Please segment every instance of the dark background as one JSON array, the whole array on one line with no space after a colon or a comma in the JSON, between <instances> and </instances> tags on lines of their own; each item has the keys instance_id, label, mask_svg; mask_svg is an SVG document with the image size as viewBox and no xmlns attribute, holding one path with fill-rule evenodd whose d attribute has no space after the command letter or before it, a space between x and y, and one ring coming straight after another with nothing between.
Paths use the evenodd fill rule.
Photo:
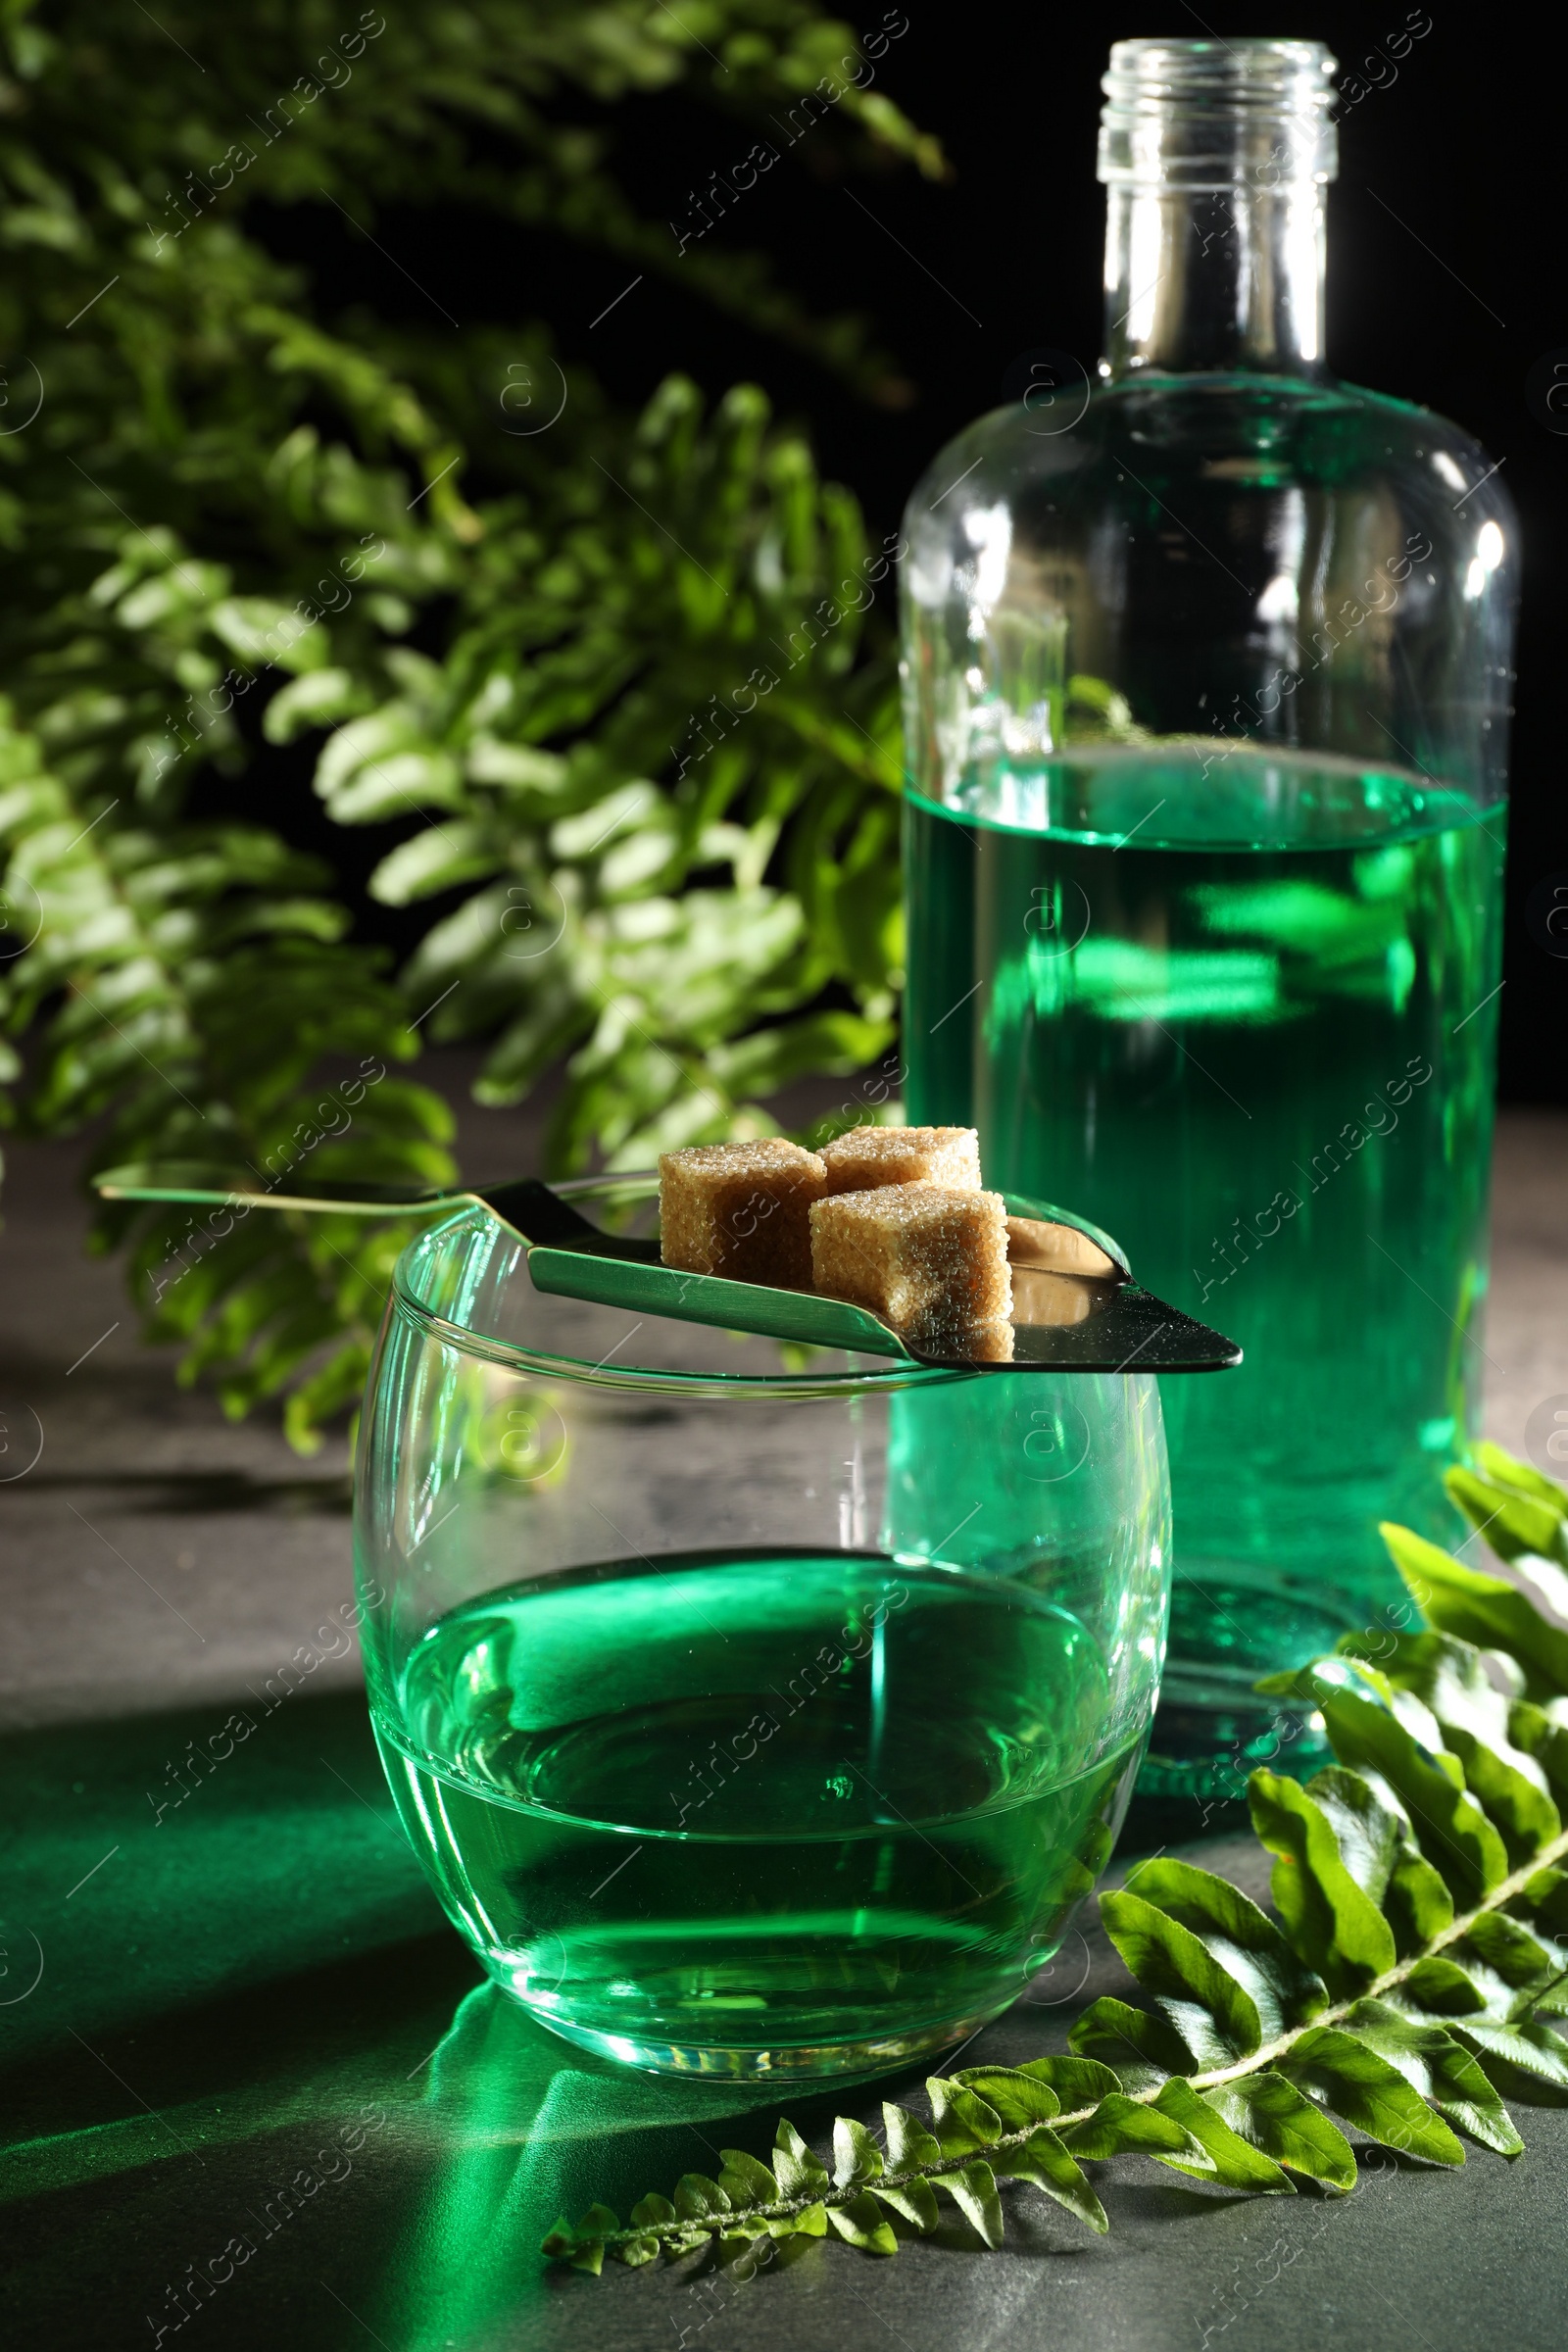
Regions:
<instances>
[{"instance_id":1,"label":"dark background","mask_svg":"<svg viewBox=\"0 0 1568 2352\"><path fill-rule=\"evenodd\" d=\"M493 223L428 214L387 217L385 243L464 324L546 317L566 360L589 365L618 401L640 404L671 368L688 371L713 396L742 376L763 383L781 412L808 424L824 469L857 489L876 534L895 525L906 491L937 447L998 401L1009 362L1032 346L1055 346L1093 366L1100 347L1103 194L1094 175L1101 76L1112 37L1143 32L1199 36L1280 31L1328 41L1346 74L1408 23L1431 22L1387 85L1341 109L1341 176L1330 196L1329 359L1339 375L1446 413L1497 457L1523 521L1525 558L1501 1025L1500 1092L1505 1101L1568 1102L1568 939L1554 957L1543 919L1553 876L1568 884L1568 827L1552 735L1565 600L1561 527L1568 514L1568 431L1553 433L1527 402L1526 378L1539 361L1568 350L1568 303L1559 191L1560 95L1568 39L1556 18L1527 40L1499 14L1453 9L1321 10L1282 26L1216 3L1204 21L1178 1L1158 20L906 0L907 30L885 50L874 82L944 142L955 174L935 185L902 165L850 170L834 125L804 139L703 243L762 248L818 316L851 310L867 318L905 382L900 406L858 398L818 368L651 276L598 322L631 272L623 262L541 235L498 240ZM648 217L689 221L692 191L744 155L757 130L681 98L620 104L608 118L619 170ZM392 267L327 212L302 209L258 224L277 251L310 263L324 311L368 303L384 316L429 324L429 313ZM343 833L313 817L304 757L276 773L301 818L287 827L333 856L367 935L409 950L432 911L373 908L360 887L386 842ZM880 3L851 19L864 35L884 21Z\"/></svg>"}]
</instances>

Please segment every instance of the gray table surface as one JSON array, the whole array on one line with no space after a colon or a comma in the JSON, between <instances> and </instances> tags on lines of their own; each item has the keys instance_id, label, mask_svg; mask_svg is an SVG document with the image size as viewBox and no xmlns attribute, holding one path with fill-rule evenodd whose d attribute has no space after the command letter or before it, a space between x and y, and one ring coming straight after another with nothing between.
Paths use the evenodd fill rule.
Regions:
<instances>
[{"instance_id":1,"label":"gray table surface","mask_svg":"<svg viewBox=\"0 0 1568 2352\"><path fill-rule=\"evenodd\" d=\"M0 1815L0 2058L9 2090L0 2198L12 2211L17 2339L97 2347L202 2335L215 2344L480 2352L480 2347L845 2346L1204 2346L1556 2349L1568 2327L1568 2108L1520 2110L1528 2153L1512 2167L1477 2149L1458 2173L1375 2165L1351 2198L1234 2199L1125 2158L1100 2180L1112 2233L1095 2239L1030 2190L1010 2190L1008 2246L987 2255L957 2220L888 2264L819 2244L749 2283L612 2269L601 2281L539 2270L540 2201L629 2200L690 2168L715 2171L714 2144L765 2146L777 2107L716 2086L669 2127L657 2082L608 2079L489 1992L418 1880L376 1775L352 1650L323 1664L254 1764L155 1836L146 1795L189 1738L208 1731L350 1597L350 1537L340 1445L302 1463L266 1416L235 1426L139 1346L115 1268L85 1257L73 1148L13 1149L0 1246L0 1433L27 1473L0 1486L0 1751L9 1792ZM1568 1387L1568 1116L1513 1111L1499 1123L1489 1352L1488 1431L1517 1448L1533 1406ZM375 2117L345 2180L323 2190L178 2329L167 2290L318 2149L323 2130L364 2109ZM1092 1927L1032 1999L988 2031L968 2055L1006 2061L1061 2047L1071 2015L1121 1971ZM530 1117L465 1112L460 1147L475 1177L534 1164ZM788 2106L817 2135L837 2105L869 2118L892 2084ZM1201 1859L1264 1892L1256 1847L1236 1838L1203 1845ZM301 1824L293 1859L273 1869L268 1824Z\"/></svg>"}]
</instances>

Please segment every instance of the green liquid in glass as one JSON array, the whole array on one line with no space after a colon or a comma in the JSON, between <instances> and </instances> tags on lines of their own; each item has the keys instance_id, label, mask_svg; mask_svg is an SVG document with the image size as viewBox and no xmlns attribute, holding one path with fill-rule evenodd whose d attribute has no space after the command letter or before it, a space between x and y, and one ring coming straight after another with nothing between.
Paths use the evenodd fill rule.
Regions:
<instances>
[{"instance_id":1,"label":"green liquid in glass","mask_svg":"<svg viewBox=\"0 0 1568 2352\"><path fill-rule=\"evenodd\" d=\"M1298 1659L1402 1595L1374 1532L1383 1517L1451 1539L1437 1473L1466 1441L1477 1399L1504 813L1417 777L1346 760L1231 751L1228 757L1152 744L973 773L944 808L908 794L906 853L911 941L905 1045L910 1121L977 1124L988 1183L1070 1204L1117 1235L1148 1286L1243 1343L1239 1373L1163 1384L1173 1479L1176 1575L1164 1706L1235 1707L1245 1732L1252 1677Z\"/></svg>"},{"instance_id":2,"label":"green liquid in glass","mask_svg":"<svg viewBox=\"0 0 1568 2352\"><path fill-rule=\"evenodd\" d=\"M490 1592L434 1623L406 1665L398 1711L371 1710L398 1808L452 1915L497 1979L557 2030L607 2054L650 2065L781 2073L861 2067L939 2045L1015 1998L1055 1950L1068 1916L1107 1857L1143 1746L1141 1736L1105 1753L1106 1679L1100 1650L1078 1620L1024 1588L871 1553L765 1553L613 1563Z\"/></svg>"}]
</instances>

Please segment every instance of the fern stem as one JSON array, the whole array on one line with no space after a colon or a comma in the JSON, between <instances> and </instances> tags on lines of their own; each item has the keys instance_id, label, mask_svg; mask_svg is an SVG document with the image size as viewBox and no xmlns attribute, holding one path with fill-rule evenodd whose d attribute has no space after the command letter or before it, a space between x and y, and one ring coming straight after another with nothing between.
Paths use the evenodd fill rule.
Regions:
<instances>
[{"instance_id":1,"label":"fern stem","mask_svg":"<svg viewBox=\"0 0 1568 2352\"><path fill-rule=\"evenodd\" d=\"M1039 2129L1060 2132L1092 2118L1100 2102L1004 2134L985 2146L975 2146L928 2165L917 2165L792 2198L736 2208L730 2216L714 2217L711 2229L694 2220L625 2228L595 2238L608 2248L636 2240L679 2238L701 2228L706 2241L724 2232L726 2222L761 2222L792 2219L814 2204L841 2208L881 2184L895 2189L916 2180L934 2180L1023 2147ZM1479 1920L1504 1907L1539 1872L1568 1857L1568 1829L1502 1880L1479 1904L1433 1936L1429 1942L1355 1993L1228 2067L1207 2070L1186 2078L1196 2092L1263 2071L1306 2034L1341 2024L1360 2000L1378 1997L1404 1982L1419 1962L1461 1940ZM1125 2094L1139 2104L1152 2104L1160 2093L1159 2086Z\"/></svg>"}]
</instances>

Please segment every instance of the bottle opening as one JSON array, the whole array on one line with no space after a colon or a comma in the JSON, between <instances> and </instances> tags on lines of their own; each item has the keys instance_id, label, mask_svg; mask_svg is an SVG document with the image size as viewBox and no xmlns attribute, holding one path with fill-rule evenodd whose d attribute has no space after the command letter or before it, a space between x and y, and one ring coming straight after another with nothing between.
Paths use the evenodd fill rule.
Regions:
<instances>
[{"instance_id":1,"label":"bottle opening","mask_svg":"<svg viewBox=\"0 0 1568 2352\"><path fill-rule=\"evenodd\" d=\"M1102 116L1098 174L1108 185L1222 188L1250 184L1261 191L1286 184L1322 183L1338 173L1337 127L1329 118L1337 61L1321 42L1292 39L1241 38L1232 41L1138 39L1114 43L1102 84L1106 100Z\"/></svg>"}]
</instances>

